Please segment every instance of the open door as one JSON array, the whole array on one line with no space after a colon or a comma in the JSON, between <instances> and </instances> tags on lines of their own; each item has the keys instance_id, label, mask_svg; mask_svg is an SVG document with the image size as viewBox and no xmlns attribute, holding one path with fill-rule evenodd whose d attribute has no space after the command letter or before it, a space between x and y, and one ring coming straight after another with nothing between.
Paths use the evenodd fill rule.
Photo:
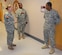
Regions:
<instances>
[{"instance_id":1,"label":"open door","mask_svg":"<svg viewBox=\"0 0 62 55\"><path fill-rule=\"evenodd\" d=\"M3 14L2 3L0 3L0 21L3 21Z\"/></svg>"},{"instance_id":2,"label":"open door","mask_svg":"<svg viewBox=\"0 0 62 55\"><path fill-rule=\"evenodd\" d=\"M62 21L61 21L59 25L56 26L56 32L55 36L56 46L57 48L62 50ZM62 20L62 1L62 0L49 0L52 2L53 8L53 9L57 10Z\"/></svg>"}]
</instances>

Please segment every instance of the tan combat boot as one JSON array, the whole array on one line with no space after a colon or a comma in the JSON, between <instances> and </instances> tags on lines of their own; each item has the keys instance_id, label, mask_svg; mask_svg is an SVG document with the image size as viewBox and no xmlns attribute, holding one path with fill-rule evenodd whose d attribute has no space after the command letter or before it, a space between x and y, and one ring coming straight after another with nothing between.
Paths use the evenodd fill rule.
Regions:
<instances>
[{"instance_id":1,"label":"tan combat boot","mask_svg":"<svg viewBox=\"0 0 62 55\"><path fill-rule=\"evenodd\" d=\"M24 38L26 37L22 36L23 39L26 39Z\"/></svg>"},{"instance_id":2,"label":"tan combat boot","mask_svg":"<svg viewBox=\"0 0 62 55\"><path fill-rule=\"evenodd\" d=\"M49 54L53 54L55 52L54 48L51 48Z\"/></svg>"},{"instance_id":3,"label":"tan combat boot","mask_svg":"<svg viewBox=\"0 0 62 55\"><path fill-rule=\"evenodd\" d=\"M42 49L46 49L50 47L46 44L42 47Z\"/></svg>"},{"instance_id":4,"label":"tan combat boot","mask_svg":"<svg viewBox=\"0 0 62 55\"><path fill-rule=\"evenodd\" d=\"M22 33L22 38L25 39L24 33L23 35Z\"/></svg>"},{"instance_id":5,"label":"tan combat boot","mask_svg":"<svg viewBox=\"0 0 62 55\"><path fill-rule=\"evenodd\" d=\"M18 35L18 40L22 40L20 39L22 38L20 32Z\"/></svg>"},{"instance_id":6,"label":"tan combat boot","mask_svg":"<svg viewBox=\"0 0 62 55\"><path fill-rule=\"evenodd\" d=\"M13 46L12 45L10 46L9 44L8 49L13 50L14 50Z\"/></svg>"}]
</instances>

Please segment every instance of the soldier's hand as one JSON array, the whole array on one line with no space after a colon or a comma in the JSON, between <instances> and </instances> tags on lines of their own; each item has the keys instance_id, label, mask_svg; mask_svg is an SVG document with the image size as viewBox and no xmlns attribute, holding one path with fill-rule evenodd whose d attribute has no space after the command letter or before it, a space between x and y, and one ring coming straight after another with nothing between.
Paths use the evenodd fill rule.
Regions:
<instances>
[{"instance_id":1,"label":"soldier's hand","mask_svg":"<svg viewBox=\"0 0 62 55\"><path fill-rule=\"evenodd\" d=\"M14 19L14 23L17 23L16 19L15 21Z\"/></svg>"},{"instance_id":2,"label":"soldier's hand","mask_svg":"<svg viewBox=\"0 0 62 55\"><path fill-rule=\"evenodd\" d=\"M26 24L28 23L27 21Z\"/></svg>"},{"instance_id":3,"label":"soldier's hand","mask_svg":"<svg viewBox=\"0 0 62 55\"><path fill-rule=\"evenodd\" d=\"M7 20L9 17L10 16L6 16Z\"/></svg>"},{"instance_id":4,"label":"soldier's hand","mask_svg":"<svg viewBox=\"0 0 62 55\"><path fill-rule=\"evenodd\" d=\"M17 23L16 21L15 23Z\"/></svg>"}]
</instances>

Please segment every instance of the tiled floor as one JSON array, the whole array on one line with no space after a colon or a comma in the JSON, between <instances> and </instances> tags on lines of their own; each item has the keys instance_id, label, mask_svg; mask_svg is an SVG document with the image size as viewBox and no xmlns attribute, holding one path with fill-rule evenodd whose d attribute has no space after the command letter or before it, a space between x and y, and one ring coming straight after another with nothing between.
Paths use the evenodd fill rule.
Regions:
<instances>
[{"instance_id":1,"label":"tiled floor","mask_svg":"<svg viewBox=\"0 0 62 55\"><path fill-rule=\"evenodd\" d=\"M24 39L18 40L17 30L16 32L15 30L15 36L14 43L18 44L17 45L13 51L9 50L8 50L6 42L6 32L4 26L4 24L0 23L0 55L49 55L49 49L42 50L41 47L43 44L42 44L35 40L29 37L25 37L27 38L23 40ZM54 49L57 51L52 55L62 55L62 51L61 51L57 49Z\"/></svg>"}]
</instances>

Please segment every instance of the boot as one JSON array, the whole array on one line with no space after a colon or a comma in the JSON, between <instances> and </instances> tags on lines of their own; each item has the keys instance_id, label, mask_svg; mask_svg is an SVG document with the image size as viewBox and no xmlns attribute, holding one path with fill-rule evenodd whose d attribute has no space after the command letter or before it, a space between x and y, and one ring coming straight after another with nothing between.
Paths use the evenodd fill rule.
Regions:
<instances>
[{"instance_id":1,"label":"boot","mask_svg":"<svg viewBox=\"0 0 62 55\"><path fill-rule=\"evenodd\" d=\"M55 52L54 48L51 48L49 54L53 54Z\"/></svg>"},{"instance_id":2,"label":"boot","mask_svg":"<svg viewBox=\"0 0 62 55\"><path fill-rule=\"evenodd\" d=\"M13 44L11 45L15 47L16 45L17 44Z\"/></svg>"},{"instance_id":3,"label":"boot","mask_svg":"<svg viewBox=\"0 0 62 55\"><path fill-rule=\"evenodd\" d=\"M24 33L23 35L22 33L22 38L25 39Z\"/></svg>"},{"instance_id":4,"label":"boot","mask_svg":"<svg viewBox=\"0 0 62 55\"><path fill-rule=\"evenodd\" d=\"M23 39L26 39L24 38L26 37L22 36Z\"/></svg>"},{"instance_id":5,"label":"boot","mask_svg":"<svg viewBox=\"0 0 62 55\"><path fill-rule=\"evenodd\" d=\"M21 39L20 35L18 39L21 40Z\"/></svg>"},{"instance_id":6,"label":"boot","mask_svg":"<svg viewBox=\"0 0 62 55\"><path fill-rule=\"evenodd\" d=\"M46 44L42 47L42 49L46 49L50 47Z\"/></svg>"},{"instance_id":7,"label":"boot","mask_svg":"<svg viewBox=\"0 0 62 55\"><path fill-rule=\"evenodd\" d=\"M18 39L21 40L21 36L20 33Z\"/></svg>"},{"instance_id":8,"label":"boot","mask_svg":"<svg viewBox=\"0 0 62 55\"><path fill-rule=\"evenodd\" d=\"M10 50L14 50L13 46L11 45L12 46L8 46L9 51Z\"/></svg>"}]
</instances>

